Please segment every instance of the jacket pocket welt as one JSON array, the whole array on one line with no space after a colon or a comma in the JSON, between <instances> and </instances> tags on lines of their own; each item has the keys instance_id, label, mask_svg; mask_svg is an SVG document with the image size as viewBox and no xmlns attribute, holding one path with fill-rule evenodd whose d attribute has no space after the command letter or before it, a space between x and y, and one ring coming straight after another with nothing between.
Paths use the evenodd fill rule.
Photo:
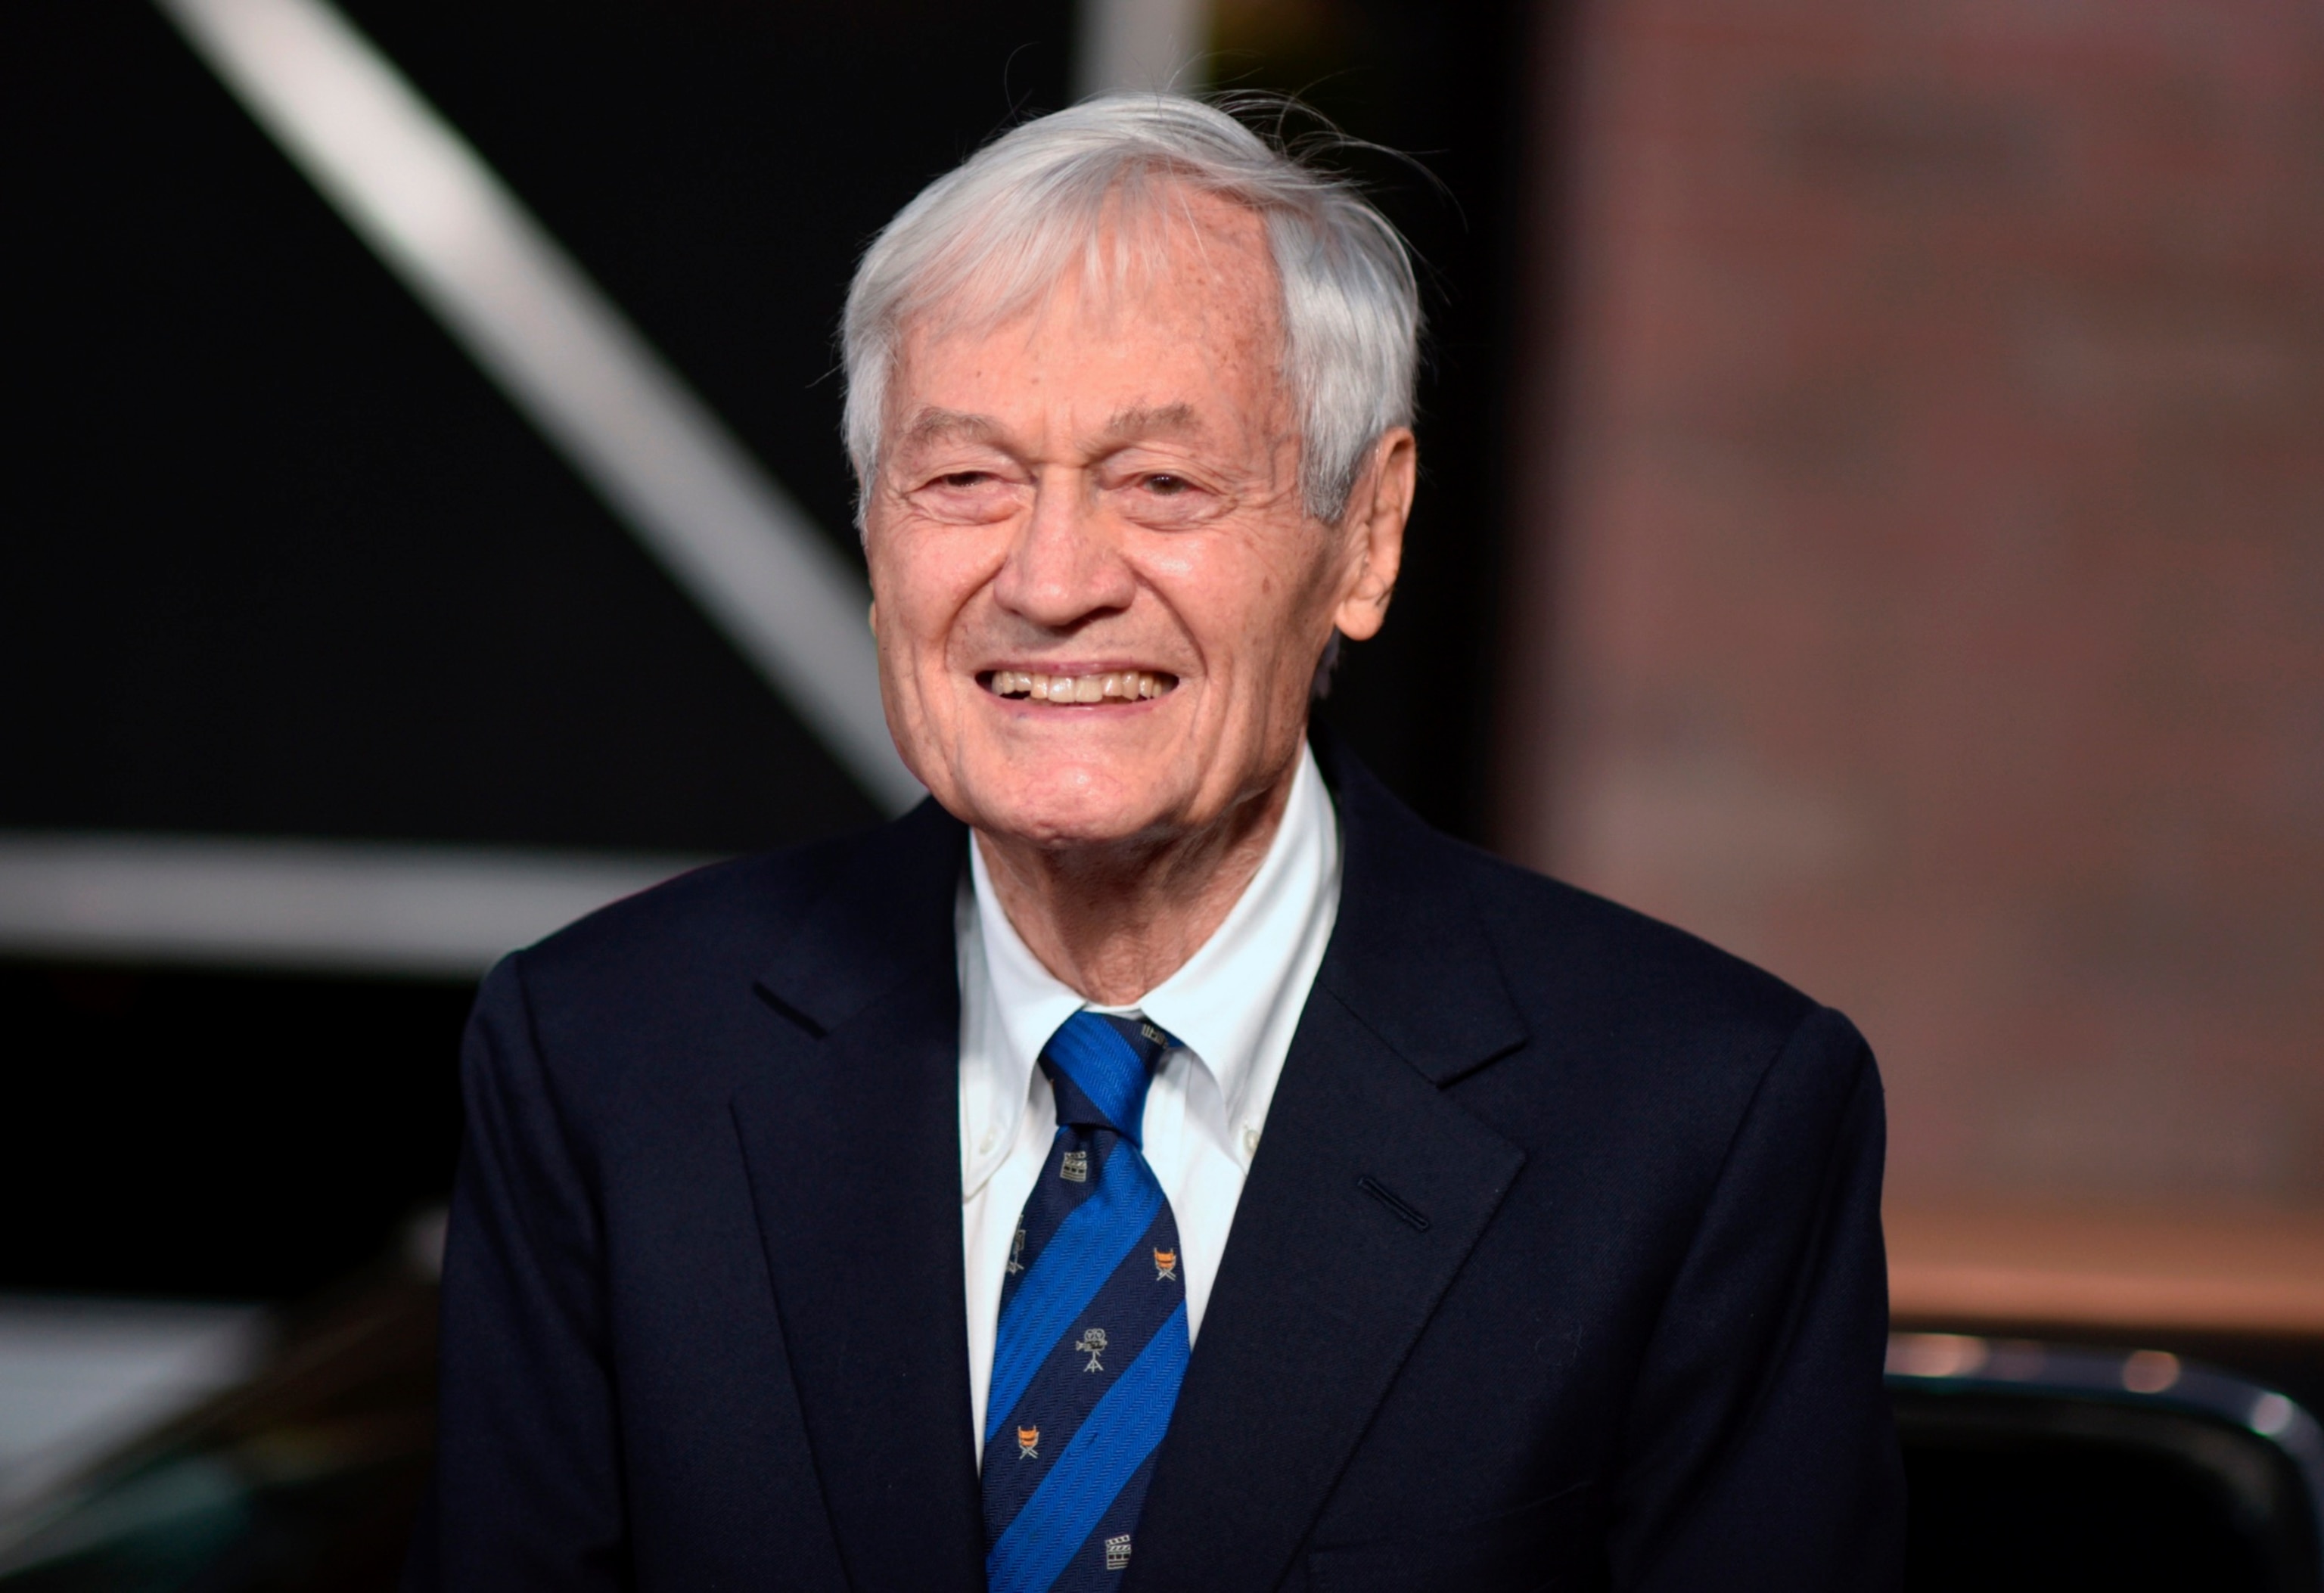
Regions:
<instances>
[{"instance_id":1,"label":"jacket pocket welt","mask_svg":"<svg viewBox=\"0 0 2324 1593\"><path fill-rule=\"evenodd\" d=\"M1316 1545L1308 1554L1306 1567L1313 1593L1565 1593L1594 1586L1601 1552L1592 1524L1590 1485L1585 1481L1486 1517L1440 1529L1348 1543Z\"/></svg>"}]
</instances>

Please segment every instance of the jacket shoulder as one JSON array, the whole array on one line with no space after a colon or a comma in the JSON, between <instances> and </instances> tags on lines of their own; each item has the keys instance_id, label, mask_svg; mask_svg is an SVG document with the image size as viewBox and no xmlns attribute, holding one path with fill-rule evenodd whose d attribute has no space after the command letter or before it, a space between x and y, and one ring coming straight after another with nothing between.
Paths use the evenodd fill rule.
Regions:
<instances>
[{"instance_id":1,"label":"jacket shoulder","mask_svg":"<svg viewBox=\"0 0 2324 1593\"><path fill-rule=\"evenodd\" d=\"M599 908L512 955L521 962L528 983L588 982L638 965L696 961L706 955L724 962L748 948L761 953L795 934L801 917L845 870L846 862L879 832L870 831L710 863Z\"/></svg>"},{"instance_id":2,"label":"jacket shoulder","mask_svg":"<svg viewBox=\"0 0 2324 1593\"><path fill-rule=\"evenodd\" d=\"M617 1126L682 1101L724 1100L740 1081L768 1064L798 1027L778 1014L879 988L901 962L949 965L928 949L950 938L950 901L958 874L960 827L932 805L874 829L703 867L604 907L503 960L485 981L471 1026L471 1065L488 1068L508 1045L530 1058L575 1124L595 1123L608 1143L633 1138Z\"/></svg>"},{"instance_id":3,"label":"jacket shoulder","mask_svg":"<svg viewBox=\"0 0 2324 1593\"><path fill-rule=\"evenodd\" d=\"M1546 999L1567 1010L1596 1010L1608 1019L1626 1008L1638 1017L1659 1011L1670 1021L1692 1021L1759 1029L1786 1037L1819 1008L1818 1003L1777 976L1683 929L1589 891L1443 837L1448 865L1461 875L1516 995L1529 1005Z\"/></svg>"},{"instance_id":4,"label":"jacket shoulder","mask_svg":"<svg viewBox=\"0 0 2324 1593\"><path fill-rule=\"evenodd\" d=\"M1353 999L1377 1011L1409 1045L1427 1044L1421 1027L1360 987L1381 985L1403 1006L1466 1018L1471 1045L1526 1036L1517 1066L1489 1071L1532 1079L1591 1079L1624 1092L1679 1091L1699 1100L1749 1092L1784 1045L1821 1021L1835 1030L1833 1045L1811 1033L1809 1066L1821 1072L1827 1054L1845 1072L1859 1045L1843 1021L1777 977L1677 927L1486 852L1436 830L1405 806L1342 746L1325 737L1317 747L1340 806L1346 846L1342 927L1351 952L1344 981ZM1513 1022L1478 1023L1478 1015L1504 1002Z\"/></svg>"},{"instance_id":5,"label":"jacket shoulder","mask_svg":"<svg viewBox=\"0 0 2324 1593\"><path fill-rule=\"evenodd\" d=\"M939 919L948 933L949 904L958 874L964 831L930 800L897 821L848 834L706 866L595 911L505 961L535 999L602 1010L610 1004L668 1008L708 987L728 991L795 963L825 965L852 955L862 961L892 954L897 939L923 940Z\"/></svg>"}]
</instances>

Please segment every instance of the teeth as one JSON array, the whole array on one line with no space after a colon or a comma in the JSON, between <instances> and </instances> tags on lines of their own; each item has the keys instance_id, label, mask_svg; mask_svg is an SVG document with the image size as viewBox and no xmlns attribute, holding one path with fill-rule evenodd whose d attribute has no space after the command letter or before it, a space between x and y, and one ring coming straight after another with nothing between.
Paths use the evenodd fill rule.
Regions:
<instances>
[{"instance_id":1,"label":"teeth","mask_svg":"<svg viewBox=\"0 0 2324 1593\"><path fill-rule=\"evenodd\" d=\"M1109 672L1075 677L996 669L990 677L990 690L998 696L1067 704L1093 704L1104 701L1131 701L1158 697L1176 686L1176 677L1142 671Z\"/></svg>"}]
</instances>

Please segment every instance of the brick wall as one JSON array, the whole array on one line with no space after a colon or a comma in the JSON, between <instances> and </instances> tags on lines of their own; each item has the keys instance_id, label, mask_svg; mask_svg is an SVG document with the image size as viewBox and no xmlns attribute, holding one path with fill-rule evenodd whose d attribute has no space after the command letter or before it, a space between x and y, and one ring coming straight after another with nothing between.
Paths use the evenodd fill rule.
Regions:
<instances>
[{"instance_id":1,"label":"brick wall","mask_svg":"<svg viewBox=\"0 0 2324 1593\"><path fill-rule=\"evenodd\" d=\"M1892 1191L1906 1201L1988 1195L2324 1204L2324 5L2278 0L1637 0L1584 7L1556 60L1568 136L1543 169L1536 282L1562 308L1542 318L1523 414L1525 562L1514 585L1499 832L1506 851L1705 934L1852 1013L1880 1051L1891 1093Z\"/></svg>"}]
</instances>

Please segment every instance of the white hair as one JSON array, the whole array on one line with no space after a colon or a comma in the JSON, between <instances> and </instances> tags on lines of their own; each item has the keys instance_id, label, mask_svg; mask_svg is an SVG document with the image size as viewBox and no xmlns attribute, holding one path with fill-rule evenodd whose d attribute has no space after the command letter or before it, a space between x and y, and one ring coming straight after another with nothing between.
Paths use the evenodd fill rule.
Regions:
<instances>
[{"instance_id":1,"label":"white hair","mask_svg":"<svg viewBox=\"0 0 2324 1593\"><path fill-rule=\"evenodd\" d=\"M941 308L950 325L970 317L991 324L1033 307L1078 255L1093 279L1110 264L1118 281L1136 261L1152 271L1162 257L1158 227L1191 189L1246 206L1262 217L1280 290L1284 375L1300 427L1302 493L1308 513L1336 523L1378 439L1413 419L1421 315L1412 260L1402 236L1348 180L1309 164L1215 106L1176 94L1108 94L1012 128L920 192L865 251L849 290L841 332L845 385L844 438L859 484L859 520L879 467L887 386L906 327ZM1109 260L1100 244L1110 228L1114 244Z\"/></svg>"}]
</instances>

